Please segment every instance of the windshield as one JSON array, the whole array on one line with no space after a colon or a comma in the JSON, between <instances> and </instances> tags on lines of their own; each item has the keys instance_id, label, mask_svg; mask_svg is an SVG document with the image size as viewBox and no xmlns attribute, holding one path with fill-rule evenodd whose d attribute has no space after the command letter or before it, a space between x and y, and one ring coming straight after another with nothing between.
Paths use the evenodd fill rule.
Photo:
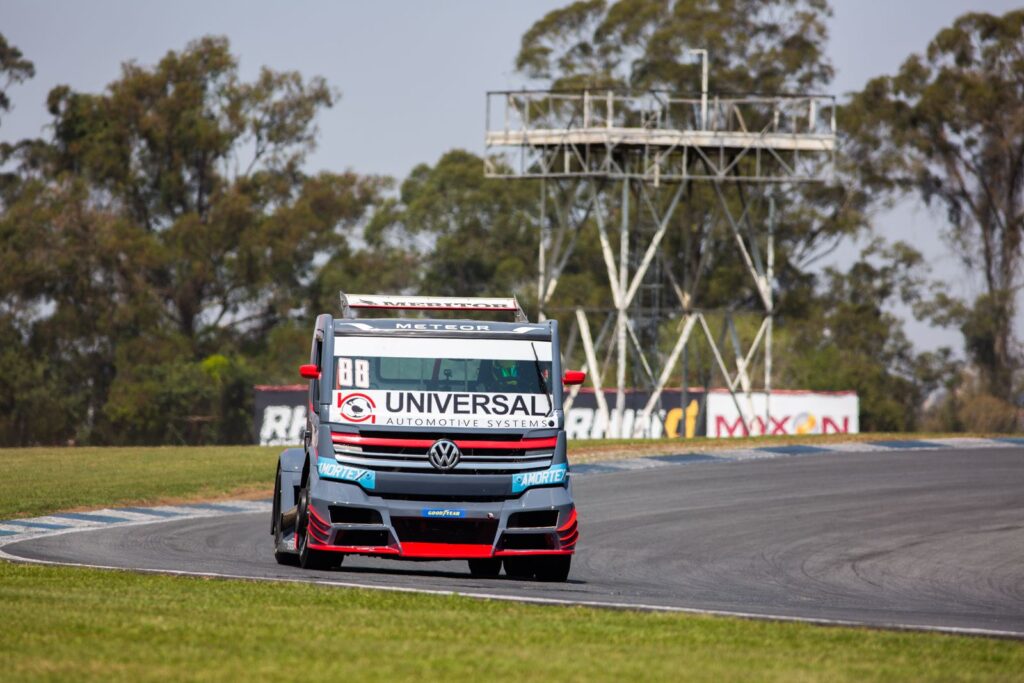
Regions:
<instances>
[{"instance_id":1,"label":"windshield","mask_svg":"<svg viewBox=\"0 0 1024 683\"><path fill-rule=\"evenodd\" d=\"M332 421L401 425L487 427L491 428L545 426L543 420L551 415L551 342L517 340L430 338L393 338L337 336L335 346L334 399L332 403Z\"/></svg>"}]
</instances>

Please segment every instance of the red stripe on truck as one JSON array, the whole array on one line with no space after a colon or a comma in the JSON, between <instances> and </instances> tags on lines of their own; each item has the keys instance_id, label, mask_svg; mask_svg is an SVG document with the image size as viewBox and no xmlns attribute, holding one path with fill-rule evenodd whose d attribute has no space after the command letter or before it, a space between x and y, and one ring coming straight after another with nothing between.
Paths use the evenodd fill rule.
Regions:
<instances>
[{"instance_id":1,"label":"red stripe on truck","mask_svg":"<svg viewBox=\"0 0 1024 683\"><path fill-rule=\"evenodd\" d=\"M435 440L423 439L365 437L356 435L341 433L333 433L332 438L334 443L368 446L428 448L434 444ZM491 441L452 439L460 449L532 449L555 448L557 441L556 437L548 438L521 439L517 441Z\"/></svg>"},{"instance_id":2,"label":"red stripe on truck","mask_svg":"<svg viewBox=\"0 0 1024 683\"><path fill-rule=\"evenodd\" d=\"M402 542L401 547L401 553L403 557L444 559L464 559L487 558L492 557L492 546L485 544L456 544L421 542Z\"/></svg>"}]
</instances>

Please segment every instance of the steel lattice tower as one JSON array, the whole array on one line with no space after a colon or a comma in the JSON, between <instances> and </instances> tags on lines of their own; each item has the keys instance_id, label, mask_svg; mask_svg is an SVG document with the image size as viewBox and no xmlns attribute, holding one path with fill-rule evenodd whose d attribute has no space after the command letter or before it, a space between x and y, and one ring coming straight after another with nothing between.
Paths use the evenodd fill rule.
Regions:
<instances>
[{"instance_id":1,"label":"steel lattice tower","mask_svg":"<svg viewBox=\"0 0 1024 683\"><path fill-rule=\"evenodd\" d=\"M537 298L542 317L573 254L581 230L596 225L614 306L595 338L590 325L597 312L576 309L575 317L599 411L609 437L644 436L650 430L651 417L694 331L705 336L718 369L745 420L753 419L752 384L749 369L759 350L764 360L764 388L770 400L774 287L774 203L763 226L755 226L746 208L737 215L726 198L741 185L823 182L834 174L836 141L835 100L830 96L710 97L705 87L700 97L680 98L659 91L630 96L610 92L501 91L487 93L485 175L492 178L540 181L541 203ZM680 279L673 259L660 248L690 183L710 183L728 227L727 242L746 266L763 309L763 319L751 346L743 351L730 317L728 335L734 358L732 370L695 297L702 264ZM652 388L650 399L632 425L623 425L624 399L631 356L633 376ZM674 346L663 358L657 352L657 326L669 313L682 316ZM610 412L602 390L603 369L615 365L616 409ZM612 206L617 200L619 225L611 225ZM703 239L722 239L708 232Z\"/></svg>"}]
</instances>

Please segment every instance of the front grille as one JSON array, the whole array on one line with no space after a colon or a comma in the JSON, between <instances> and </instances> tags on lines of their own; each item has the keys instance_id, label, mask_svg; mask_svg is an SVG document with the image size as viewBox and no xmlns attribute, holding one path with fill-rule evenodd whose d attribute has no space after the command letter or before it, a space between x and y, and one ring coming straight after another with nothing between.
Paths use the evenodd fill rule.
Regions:
<instances>
[{"instance_id":1,"label":"front grille","mask_svg":"<svg viewBox=\"0 0 1024 683\"><path fill-rule=\"evenodd\" d=\"M501 441L518 440L523 437L521 433L477 433L455 434L443 432L403 432L372 430L360 430L358 435L369 438L399 438L435 441L441 439L456 439L463 438L478 441Z\"/></svg>"},{"instance_id":2,"label":"front grille","mask_svg":"<svg viewBox=\"0 0 1024 683\"><path fill-rule=\"evenodd\" d=\"M516 498L522 494L496 495L481 495L447 494L440 493L424 494L384 493L375 494L382 499L423 502L442 502L446 503L459 502L501 502L512 498Z\"/></svg>"},{"instance_id":3,"label":"front grille","mask_svg":"<svg viewBox=\"0 0 1024 683\"><path fill-rule=\"evenodd\" d=\"M373 454L387 455L410 456L426 456L429 450L429 446L420 447L398 446L372 446ZM529 452L526 448L516 449L473 448L460 448L463 457L470 456L491 456L499 454L504 457L513 456L525 457Z\"/></svg>"},{"instance_id":4,"label":"front grille","mask_svg":"<svg viewBox=\"0 0 1024 683\"><path fill-rule=\"evenodd\" d=\"M458 544L493 544L498 522L494 519L434 519L414 517L392 517L392 523L400 542L424 542Z\"/></svg>"},{"instance_id":5,"label":"front grille","mask_svg":"<svg viewBox=\"0 0 1024 683\"><path fill-rule=\"evenodd\" d=\"M545 470L551 466L554 453L548 452L542 454L518 457L514 455L493 455L483 456L463 455L456 467L445 472L460 474L489 474L496 475ZM378 452L375 446L373 452L364 452L357 454L346 452L340 446L335 448L335 458L339 462L352 467L380 471L434 473L440 472L430 464L425 452L418 455L396 455Z\"/></svg>"},{"instance_id":6,"label":"front grille","mask_svg":"<svg viewBox=\"0 0 1024 683\"><path fill-rule=\"evenodd\" d=\"M450 438L460 445L461 461L450 472L461 474L511 474L549 469L553 458L555 437L548 437L524 440L522 434L460 434L395 432L362 431L357 438L349 435L335 435L334 453L337 461L356 468L393 472L438 472L428 460L428 452L433 443L442 438ZM486 444L495 445L489 449Z\"/></svg>"}]
</instances>

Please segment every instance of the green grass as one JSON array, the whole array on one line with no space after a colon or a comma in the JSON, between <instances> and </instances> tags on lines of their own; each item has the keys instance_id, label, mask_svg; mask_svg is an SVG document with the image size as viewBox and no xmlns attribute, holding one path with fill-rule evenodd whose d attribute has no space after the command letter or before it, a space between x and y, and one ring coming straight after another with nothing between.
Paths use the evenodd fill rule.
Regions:
<instances>
[{"instance_id":1,"label":"green grass","mask_svg":"<svg viewBox=\"0 0 1024 683\"><path fill-rule=\"evenodd\" d=\"M41 515L57 511L94 508L123 504L153 504L234 496L271 495L277 457L281 448L237 447L83 448L0 449L0 519Z\"/></svg>"},{"instance_id":2,"label":"green grass","mask_svg":"<svg viewBox=\"0 0 1024 683\"><path fill-rule=\"evenodd\" d=\"M169 503L230 497L270 495L279 447L237 446L233 447L38 448L0 449L0 519L41 515L53 512L120 505ZM733 438L729 439L646 439L579 440L570 442L570 460L576 464L657 454L716 450L797 443L819 444L859 440L923 438L976 435L926 435L900 434L819 435Z\"/></svg>"},{"instance_id":3,"label":"green grass","mask_svg":"<svg viewBox=\"0 0 1024 683\"><path fill-rule=\"evenodd\" d=\"M186 578L0 563L0 662L5 680L232 680L582 680L629 680L928 681L1019 680L1024 667L1024 645L1012 641L763 622L685 615L535 606L452 597L335 589L316 586Z\"/></svg>"}]
</instances>

